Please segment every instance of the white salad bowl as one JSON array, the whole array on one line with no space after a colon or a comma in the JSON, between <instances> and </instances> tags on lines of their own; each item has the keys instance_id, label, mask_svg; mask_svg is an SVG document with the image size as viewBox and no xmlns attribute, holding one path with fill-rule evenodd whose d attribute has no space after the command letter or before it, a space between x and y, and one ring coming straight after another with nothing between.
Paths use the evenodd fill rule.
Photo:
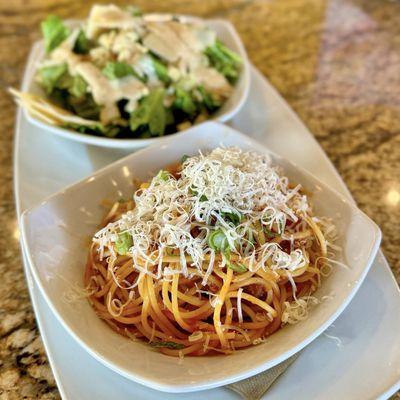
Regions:
<instances>
[{"instance_id":1,"label":"white salad bowl","mask_svg":"<svg viewBox=\"0 0 400 400\"><path fill-rule=\"evenodd\" d=\"M179 16L182 21L187 22L201 22L216 32L218 38L232 50L239 54L243 61L242 69L238 80L235 85L231 96L216 113L211 116L211 119L220 122L225 122L232 118L241 108L246 100L250 85L250 69L246 52L239 36L232 24L227 21L219 19L201 19L196 17L186 16ZM158 142L163 138L157 137L143 139L139 138L125 139L110 138L81 133L73 130L52 125L31 114L24 108L25 115L29 122L49 132L68 139L92 145L104 147L124 149L128 150L142 148ZM27 92L39 95L46 98L46 94L40 86L35 80L35 76L38 64L44 57L44 45L42 40L33 45L27 66L24 81L21 88L22 92ZM169 19L173 16L169 14L147 14L145 18L155 20L165 20ZM68 26L77 26L79 21L69 21ZM185 131L181 131L169 135L180 135Z\"/></svg>"},{"instance_id":2,"label":"white salad bowl","mask_svg":"<svg viewBox=\"0 0 400 400\"><path fill-rule=\"evenodd\" d=\"M169 136L156 145L130 155L96 172L91 176L57 193L22 215L22 238L34 278L49 305L66 329L84 349L105 365L129 379L159 390L174 392L187 392L215 387L246 378L272 367L300 350L318 336L334 321L350 302L364 279L377 252L381 238L380 229L367 216L338 193L298 166L270 152L259 143L225 125L213 122L208 122L188 130L180 136ZM338 245L343 249L337 259L348 267L337 265L314 295L323 301L311 309L307 319L295 325L287 325L271 336L262 344L237 351L231 355L195 357L186 357L181 360L161 354L142 341L134 342L114 332L99 318L82 294L83 277L90 239L96 230L104 212L99 203L104 199L115 200L133 195L133 179L146 180L160 169L179 159L185 154L194 155L200 150L205 152L221 145L238 146L243 149L269 153L293 183L301 183L306 190L312 193L312 200L316 215L333 218L339 234Z\"/></svg>"}]
</instances>

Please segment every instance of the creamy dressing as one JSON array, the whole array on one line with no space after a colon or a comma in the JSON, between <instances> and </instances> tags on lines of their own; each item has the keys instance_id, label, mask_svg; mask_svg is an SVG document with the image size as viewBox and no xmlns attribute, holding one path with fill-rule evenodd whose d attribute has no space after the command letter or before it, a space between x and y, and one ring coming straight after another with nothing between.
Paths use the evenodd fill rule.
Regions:
<instances>
[{"instance_id":1,"label":"creamy dressing","mask_svg":"<svg viewBox=\"0 0 400 400\"><path fill-rule=\"evenodd\" d=\"M211 34L200 34L201 29L192 27L175 21L169 21L165 22L147 22L147 28L149 32L143 39L143 44L160 57L165 60L171 63L176 63L182 71L189 71L206 63L206 58L202 53L208 45L213 44L215 37Z\"/></svg>"},{"instance_id":2,"label":"creamy dressing","mask_svg":"<svg viewBox=\"0 0 400 400\"><path fill-rule=\"evenodd\" d=\"M196 82L197 83L203 85L206 91L217 94L223 97L229 97L233 89L229 83L224 76L215 69L208 67L204 67L200 66L195 69L192 74Z\"/></svg>"},{"instance_id":3,"label":"creamy dressing","mask_svg":"<svg viewBox=\"0 0 400 400\"><path fill-rule=\"evenodd\" d=\"M137 100L149 93L148 88L141 82L133 76L129 76L122 79L112 81L107 78L98 67L88 61L82 61L82 57L73 53L72 51L64 47L58 47L52 54L52 60L62 63L66 62L68 66L69 70L72 75L80 75L87 83L92 94L93 98L96 103L104 108L101 113L101 122L108 123L120 116L116 103L122 99L126 99L136 105ZM132 109L132 103L130 108Z\"/></svg>"},{"instance_id":4,"label":"creamy dressing","mask_svg":"<svg viewBox=\"0 0 400 400\"><path fill-rule=\"evenodd\" d=\"M141 18L133 16L114 5L94 5L91 10L87 23L86 34L89 39L94 39L102 32L107 29L134 29L138 31L142 30L143 23Z\"/></svg>"}]
</instances>

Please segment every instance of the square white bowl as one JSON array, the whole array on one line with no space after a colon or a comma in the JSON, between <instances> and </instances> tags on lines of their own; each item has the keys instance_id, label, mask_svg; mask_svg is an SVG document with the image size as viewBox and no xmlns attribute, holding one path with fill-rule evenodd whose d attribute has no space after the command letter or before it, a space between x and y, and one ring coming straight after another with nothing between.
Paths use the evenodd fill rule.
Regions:
<instances>
[{"instance_id":1,"label":"square white bowl","mask_svg":"<svg viewBox=\"0 0 400 400\"><path fill-rule=\"evenodd\" d=\"M232 118L241 108L247 99L250 85L250 68L248 58L240 37L231 23L225 20L219 19L201 19L197 17L189 16L178 16L182 21L192 23L201 22L216 32L218 38L232 50L239 54L243 61L242 68L239 78L230 97L216 113L212 115L211 120L225 122ZM32 115L24 108L25 115L29 122L49 132L68 139L92 145L104 147L126 149L139 149L158 142L163 139L159 137L142 139L140 138L124 139L110 138L81 133L71 129L66 129L49 124ZM40 85L35 81L35 77L38 63L44 59L44 45L42 40L33 45L27 66L21 90L27 92L39 95L45 98L47 97ZM147 14L146 17L153 20L165 20L169 19L174 15L168 14ZM79 26L80 21L67 21L70 27ZM180 135L185 131L181 131L170 135Z\"/></svg>"},{"instance_id":2,"label":"square white bowl","mask_svg":"<svg viewBox=\"0 0 400 400\"><path fill-rule=\"evenodd\" d=\"M181 136L170 136L157 145L133 154L106 167L87 178L50 197L39 205L22 214L22 238L34 278L52 310L70 334L91 354L106 366L126 377L155 389L172 392L185 392L205 389L227 384L253 375L272 367L300 350L325 330L347 306L364 280L378 249L382 234L375 223L342 196L296 165L270 152L258 142L224 125L211 121L188 130ZM308 319L295 325L286 326L260 345L238 351L228 356L190 357L180 360L160 354L143 342L133 342L117 334L98 318L85 298L66 303L64 294L71 291L74 285L83 286L82 281L88 249L88 240L94 233L103 213L99 204L102 199L116 200L122 196L131 196L133 191L132 178L143 180L149 178L155 172L178 159L184 154L196 154L198 150L207 151L222 144L271 154L275 163L281 166L291 181L301 183L306 190L311 191L316 215L333 217L340 235L338 243L343 249L341 260L347 264L348 268L337 267L316 292L315 297L332 296L311 310Z\"/></svg>"}]
</instances>

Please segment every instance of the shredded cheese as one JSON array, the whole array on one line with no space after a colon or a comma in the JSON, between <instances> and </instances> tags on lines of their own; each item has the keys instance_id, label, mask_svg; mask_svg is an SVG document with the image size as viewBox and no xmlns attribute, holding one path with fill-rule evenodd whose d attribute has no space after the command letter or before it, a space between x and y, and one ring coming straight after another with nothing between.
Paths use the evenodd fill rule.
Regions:
<instances>
[{"instance_id":1,"label":"shredded cheese","mask_svg":"<svg viewBox=\"0 0 400 400\"><path fill-rule=\"evenodd\" d=\"M307 261L302 249L292 249L287 253L276 243L267 241L256 249L252 243L255 223L261 224L265 228L283 234L288 221L295 222L309 210L306 197L299 193L300 187L290 188L288 180L277 167L273 165L268 155L242 151L238 148L218 148L206 155L201 154L187 159L183 164L179 178L159 174L152 179L148 186L137 190L134 196L135 208L96 233L94 240L99 246L100 257L106 247L115 256L115 244L121 232L128 232L132 238L132 246L127 253L133 258L134 267L139 271L159 279L178 272L188 277L188 266L195 267L202 278L202 284L206 285L214 267L216 254L208 242L209 233L218 228L223 232L232 253L236 253L246 265L250 265L250 271L256 265L273 270L282 270L292 272L306 265ZM174 269L163 267L163 258L166 254L178 257ZM227 222L223 217L224 213L241 216L240 221L237 225ZM220 266L226 265L224 258ZM197 234L192 234L194 228Z\"/></svg>"}]
</instances>

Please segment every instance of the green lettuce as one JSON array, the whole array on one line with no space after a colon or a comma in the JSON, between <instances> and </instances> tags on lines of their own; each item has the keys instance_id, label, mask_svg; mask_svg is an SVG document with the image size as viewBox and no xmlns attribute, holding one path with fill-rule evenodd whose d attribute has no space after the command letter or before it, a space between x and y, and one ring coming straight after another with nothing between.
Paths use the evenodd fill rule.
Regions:
<instances>
[{"instance_id":1,"label":"green lettuce","mask_svg":"<svg viewBox=\"0 0 400 400\"><path fill-rule=\"evenodd\" d=\"M137 108L130 115L130 127L132 131L136 131L139 127L147 127L151 136L160 136L164 134L167 123L167 112L163 104L165 94L165 90L162 88L158 88L153 90L150 94L142 99L141 100Z\"/></svg>"},{"instance_id":2,"label":"green lettuce","mask_svg":"<svg viewBox=\"0 0 400 400\"><path fill-rule=\"evenodd\" d=\"M107 78L111 80L123 78L127 76L135 76L138 80L143 80L136 72L131 65L128 64L124 62L108 62L102 71L103 73Z\"/></svg>"},{"instance_id":3,"label":"green lettuce","mask_svg":"<svg viewBox=\"0 0 400 400\"><path fill-rule=\"evenodd\" d=\"M151 56L154 69L159 80L167 84L171 82L171 78L169 76L167 66L154 56Z\"/></svg>"},{"instance_id":4,"label":"green lettuce","mask_svg":"<svg viewBox=\"0 0 400 400\"><path fill-rule=\"evenodd\" d=\"M89 51L91 46L89 39L86 36L83 30L81 28L78 35L74 45L73 52L77 54L88 54Z\"/></svg>"},{"instance_id":5,"label":"green lettuce","mask_svg":"<svg viewBox=\"0 0 400 400\"><path fill-rule=\"evenodd\" d=\"M45 89L48 94L51 94L55 88L64 89L69 86L69 78L68 69L66 64L61 64L52 66L45 67L39 68L38 74L40 78L40 82L41 86Z\"/></svg>"},{"instance_id":6,"label":"green lettuce","mask_svg":"<svg viewBox=\"0 0 400 400\"><path fill-rule=\"evenodd\" d=\"M99 119L100 112L100 108L95 102L91 94L86 94L86 95L79 97L72 95L68 95L66 98L66 102L69 107L79 116L86 119L95 120Z\"/></svg>"},{"instance_id":7,"label":"green lettuce","mask_svg":"<svg viewBox=\"0 0 400 400\"><path fill-rule=\"evenodd\" d=\"M221 42L218 39L213 46L208 46L205 52L212 66L218 70L222 74L226 77L229 82L234 83L237 79L239 75L240 67L242 63L241 57L228 48Z\"/></svg>"},{"instance_id":8,"label":"green lettuce","mask_svg":"<svg viewBox=\"0 0 400 400\"><path fill-rule=\"evenodd\" d=\"M99 122L99 123L91 125L82 125L74 123L69 123L62 126L67 129L71 129L77 131L81 133L85 133L99 136L103 136L112 138L116 137L120 133L122 129L120 126L110 125L105 126Z\"/></svg>"},{"instance_id":9,"label":"green lettuce","mask_svg":"<svg viewBox=\"0 0 400 400\"><path fill-rule=\"evenodd\" d=\"M211 113L215 111L222 106L221 102L216 100L212 95L212 94L206 91L204 87L205 86L199 86L197 89L199 92L203 100L203 103L206 109Z\"/></svg>"},{"instance_id":10,"label":"green lettuce","mask_svg":"<svg viewBox=\"0 0 400 400\"><path fill-rule=\"evenodd\" d=\"M69 93L76 97L82 97L86 95L88 86L86 82L80 75L76 75L71 79L71 83L69 88L68 89Z\"/></svg>"},{"instance_id":11,"label":"green lettuce","mask_svg":"<svg viewBox=\"0 0 400 400\"><path fill-rule=\"evenodd\" d=\"M47 54L53 50L65 40L69 35L70 31L64 24L62 20L58 17L54 15L49 15L41 24L42 33L44 38L45 44L45 50Z\"/></svg>"},{"instance_id":12,"label":"green lettuce","mask_svg":"<svg viewBox=\"0 0 400 400\"><path fill-rule=\"evenodd\" d=\"M178 86L175 90L175 94L176 98L173 104L174 108L181 110L185 113L189 115L193 115L195 114L197 110L197 106L195 101L192 96L191 92L185 90L179 87Z\"/></svg>"},{"instance_id":13,"label":"green lettuce","mask_svg":"<svg viewBox=\"0 0 400 400\"><path fill-rule=\"evenodd\" d=\"M100 111L99 106L95 103L91 94L86 92L88 86L85 80L79 75L71 76L68 72L67 64L61 64L47 67L42 67L38 72L40 79L40 83L50 97L65 107L71 110L81 117L88 119L98 119Z\"/></svg>"}]
</instances>

